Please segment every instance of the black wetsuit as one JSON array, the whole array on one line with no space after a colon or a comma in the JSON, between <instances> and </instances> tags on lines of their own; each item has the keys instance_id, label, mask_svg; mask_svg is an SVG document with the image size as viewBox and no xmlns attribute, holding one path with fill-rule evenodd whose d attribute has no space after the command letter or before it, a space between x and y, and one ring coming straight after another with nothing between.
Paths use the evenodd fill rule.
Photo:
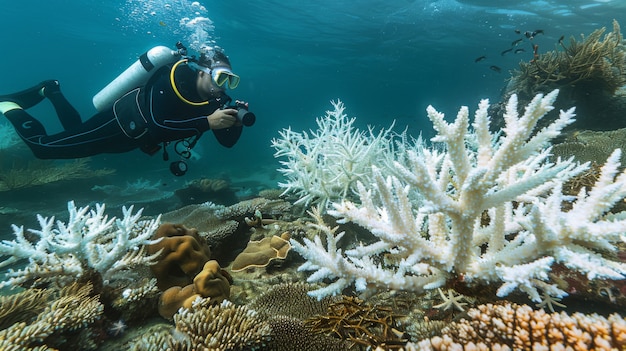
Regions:
<instances>
[{"instance_id":1,"label":"black wetsuit","mask_svg":"<svg viewBox=\"0 0 626 351\"><path fill-rule=\"evenodd\" d=\"M56 110L64 131L48 136L42 124L21 108L8 111L4 114L14 126L18 134L30 148L36 157L43 159L67 159L85 157L103 153L120 153L139 148L150 154L157 152L160 143L167 142L200 135L211 128L206 117L231 100L227 95L211 100L207 104L196 106L181 100L175 93L169 78L172 65L157 70L145 86L132 90L116 101L112 107L95 115L83 122L80 116L58 89L46 94ZM195 90L197 73L185 65L179 65L175 72L175 84L182 96L189 101L198 102L202 101ZM241 133L242 126L232 127L213 131L219 142L226 147L234 146Z\"/></svg>"}]
</instances>

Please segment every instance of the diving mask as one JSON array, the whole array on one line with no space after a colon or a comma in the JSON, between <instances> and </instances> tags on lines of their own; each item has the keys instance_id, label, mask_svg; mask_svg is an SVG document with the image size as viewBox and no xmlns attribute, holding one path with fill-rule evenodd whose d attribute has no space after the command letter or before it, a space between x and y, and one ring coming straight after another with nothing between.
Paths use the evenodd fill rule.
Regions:
<instances>
[{"instance_id":1,"label":"diving mask","mask_svg":"<svg viewBox=\"0 0 626 351\"><path fill-rule=\"evenodd\" d=\"M211 76L213 80L217 85L222 88L226 83L229 89L235 89L238 85L240 81L240 77L232 72L231 70L225 67L218 67L210 70Z\"/></svg>"}]
</instances>

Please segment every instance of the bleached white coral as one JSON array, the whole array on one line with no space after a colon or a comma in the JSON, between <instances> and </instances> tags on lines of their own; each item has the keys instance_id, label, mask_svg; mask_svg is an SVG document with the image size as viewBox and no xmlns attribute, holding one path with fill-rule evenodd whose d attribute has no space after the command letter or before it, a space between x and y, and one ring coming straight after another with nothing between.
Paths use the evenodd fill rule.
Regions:
<instances>
[{"instance_id":1,"label":"bleached white coral","mask_svg":"<svg viewBox=\"0 0 626 351\"><path fill-rule=\"evenodd\" d=\"M160 221L160 217L146 221L140 221L142 210L132 213L133 207L122 207L123 218L109 217L104 213L106 205L96 204L95 209L87 207L77 208L72 200L68 204L69 219L67 223L50 218L37 215L41 230L29 229L27 236L23 226L12 226L16 238L10 241L5 240L0 243L0 257L4 258L0 263L0 269L27 258L28 264L23 269L9 270L4 281L0 282L0 288L8 286L16 286L28 281L41 283L53 281L63 285L78 279L89 271L99 272L105 282L120 272L138 265L147 265L152 263L156 257L144 255L144 246L153 242L151 238Z\"/></svg>"},{"instance_id":2,"label":"bleached white coral","mask_svg":"<svg viewBox=\"0 0 626 351\"><path fill-rule=\"evenodd\" d=\"M622 279L626 277L626 264L606 258L600 251L614 251L626 232L626 214L606 215L613 205L626 196L626 173L618 174L620 150L616 150L606 162L594 187L573 197L562 195L562 184L587 168L587 164L580 165L571 160L550 160L550 141L574 120L574 108L560 112L559 117L547 127L533 133L538 120L551 110L558 91L545 95L537 95L519 117L516 95L511 96L504 116L505 126L500 136L489 131L488 100L480 103L471 129L468 108L461 108L454 123L446 123L443 115L430 106L427 112L438 134L432 141L445 143L445 152L410 150L387 170L375 169L372 184L358 183L360 203L345 201L334 204L334 210L328 212L344 222L353 222L370 230L380 240L344 252L336 246L341 235L323 225L319 217L315 225L324 235L325 239L305 240L304 245L292 239L292 246L308 261L299 269L315 271L308 281L317 282L328 279L334 283L312 293L319 297L336 293L352 284L359 290L398 289L421 291L442 286L449 280L461 278L468 283L502 283L497 295L505 296L515 289L523 290L533 301L541 301L541 294L559 298L567 294L550 283L548 274L555 261L586 275L589 279L600 278ZM573 208L566 212L560 206L565 202L573 202Z\"/></svg>"},{"instance_id":3,"label":"bleached white coral","mask_svg":"<svg viewBox=\"0 0 626 351\"><path fill-rule=\"evenodd\" d=\"M319 204L324 208L329 201L339 201L354 193L357 181L368 183L371 178L371 163L378 163L392 152L388 137L392 128L375 133L371 127L368 131L362 131L354 126L355 118L348 118L344 111L345 105L339 100L332 103L334 109L326 112L325 116L316 119L318 131L297 133L288 128L280 131L280 138L272 139L272 147L276 148L275 158L283 157L287 159L279 162L284 167L278 170L286 177L286 182L279 183L280 187L285 189L284 193L293 193L300 198L295 203L304 205Z\"/></svg>"}]
</instances>

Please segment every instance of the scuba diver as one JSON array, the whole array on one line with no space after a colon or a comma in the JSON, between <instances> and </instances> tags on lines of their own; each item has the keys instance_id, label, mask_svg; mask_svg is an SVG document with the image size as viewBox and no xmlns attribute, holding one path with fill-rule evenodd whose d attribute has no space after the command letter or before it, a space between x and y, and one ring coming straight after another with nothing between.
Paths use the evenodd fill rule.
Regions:
<instances>
[{"instance_id":1,"label":"scuba diver","mask_svg":"<svg viewBox=\"0 0 626 351\"><path fill-rule=\"evenodd\" d=\"M233 104L225 89L235 89L241 78L232 72L230 61L220 48L210 48L201 53L199 58L187 56L187 49L179 42L175 51L163 46L158 46L145 53L131 66L94 97L93 101L98 112L84 122L77 111L61 93L59 82L55 80L46 80L33 87L13 94L0 96L0 111L11 122L20 138L25 142L38 159L68 159L85 157L103 153L122 153L138 148L152 156L163 148L163 160L169 160L166 146L174 141L174 150L182 159L169 164L171 172L178 176L186 174L187 166L184 160L191 156L191 150L205 131L212 130L219 143L226 147L232 147L240 137L243 127L253 125L256 117L248 109L248 104L238 100ZM45 99L50 99L64 130L56 134L48 135L42 123L25 111Z\"/></svg>"}]
</instances>

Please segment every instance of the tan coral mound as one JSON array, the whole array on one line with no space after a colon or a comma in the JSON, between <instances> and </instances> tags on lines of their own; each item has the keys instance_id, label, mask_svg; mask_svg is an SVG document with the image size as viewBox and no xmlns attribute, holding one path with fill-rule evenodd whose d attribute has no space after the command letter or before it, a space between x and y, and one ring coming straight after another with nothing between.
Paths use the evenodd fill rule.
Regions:
<instances>
[{"instance_id":1,"label":"tan coral mound","mask_svg":"<svg viewBox=\"0 0 626 351\"><path fill-rule=\"evenodd\" d=\"M507 303L503 305L495 305L491 304L481 305L468 311L469 320L464 319L458 322L454 322L442 330L443 335L422 341L415 345L417 350L489 350L493 349L534 350L546 350L551 349L566 350L626 350L626 320L617 314L613 314L606 318L596 314L590 314L574 313L570 316L564 312L558 313L547 313L543 310L534 310L528 306Z\"/></svg>"},{"instance_id":2,"label":"tan coral mound","mask_svg":"<svg viewBox=\"0 0 626 351\"><path fill-rule=\"evenodd\" d=\"M253 267L266 267L273 259L285 259L291 248L291 244L289 242L290 236L289 232L285 232L279 236L275 235L271 237L266 237L258 241L250 241L244 251L239 254L232 263L231 270L235 272L241 271Z\"/></svg>"},{"instance_id":3,"label":"tan coral mound","mask_svg":"<svg viewBox=\"0 0 626 351\"><path fill-rule=\"evenodd\" d=\"M202 270L205 263L209 261L211 254L210 249L199 235L197 229L190 229L180 224L164 223L159 226L152 239L163 239L158 242L148 246L148 251L151 256L162 250L157 263L151 266L151 269L156 276L159 289L164 290L174 286L185 286L191 283L196 275Z\"/></svg>"},{"instance_id":4,"label":"tan coral mound","mask_svg":"<svg viewBox=\"0 0 626 351\"><path fill-rule=\"evenodd\" d=\"M191 284L184 287L175 286L168 289L160 296L158 309L160 315L168 320L182 307L187 308L191 308L196 298L200 297L205 298L211 298L212 303L218 303L230 297L230 286L232 279L226 271L221 269L217 261L212 260L205 263L202 271L198 273Z\"/></svg>"}]
</instances>

